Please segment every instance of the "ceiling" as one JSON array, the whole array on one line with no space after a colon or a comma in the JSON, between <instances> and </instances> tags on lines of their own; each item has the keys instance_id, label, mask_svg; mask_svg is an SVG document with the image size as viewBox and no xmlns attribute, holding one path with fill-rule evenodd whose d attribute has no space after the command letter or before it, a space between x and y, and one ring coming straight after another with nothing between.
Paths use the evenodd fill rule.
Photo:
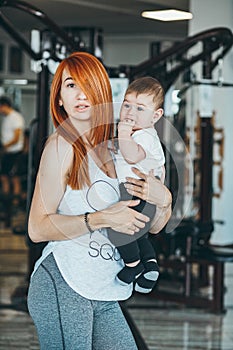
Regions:
<instances>
[{"instance_id":1,"label":"ceiling","mask_svg":"<svg viewBox=\"0 0 233 350\"><path fill-rule=\"evenodd\" d=\"M184 39L187 35L187 21L163 22L147 19L143 19L140 15L143 10L151 10L169 8L176 8L182 10L188 10L189 6L189 0L33 0L35 1L26 0L25 2L35 7L41 11L59 26L93 27L97 27L103 30L104 35L133 35L155 34L165 38L177 38ZM26 12L9 6L11 0L5 0L6 5L0 7L1 12L8 18L19 31L27 31L33 29L38 29L43 28L42 22L32 15L27 14Z\"/></svg>"}]
</instances>

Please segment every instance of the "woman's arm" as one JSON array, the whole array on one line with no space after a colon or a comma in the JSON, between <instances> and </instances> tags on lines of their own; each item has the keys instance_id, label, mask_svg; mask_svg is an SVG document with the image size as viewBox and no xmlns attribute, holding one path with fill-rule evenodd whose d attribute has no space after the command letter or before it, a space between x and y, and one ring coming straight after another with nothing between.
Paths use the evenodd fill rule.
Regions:
<instances>
[{"instance_id":1,"label":"woman's arm","mask_svg":"<svg viewBox=\"0 0 233 350\"><path fill-rule=\"evenodd\" d=\"M167 223L170 218L172 213L171 206L169 204L167 208L163 207L161 208L157 206L156 210L156 214L152 221L151 222L150 233L155 234L160 232L164 227Z\"/></svg>"},{"instance_id":2,"label":"woman's arm","mask_svg":"<svg viewBox=\"0 0 233 350\"><path fill-rule=\"evenodd\" d=\"M62 138L54 134L46 145L42 155L31 206L29 217L28 231L31 239L35 242L40 242L54 240L65 240L75 238L88 232L83 215L72 216L68 215L62 215L57 213L57 209L65 191L66 183L66 176L73 158L73 154L72 147ZM132 235L145 225L145 222L149 221L148 217L133 210L132 207L138 204L138 201L126 201L117 203L104 210L89 214L89 224L93 230L105 227L110 227L120 232Z\"/></svg>"},{"instance_id":3,"label":"woman's arm","mask_svg":"<svg viewBox=\"0 0 233 350\"><path fill-rule=\"evenodd\" d=\"M132 168L133 172L144 181L139 180L134 178L127 178L127 182L125 186L130 195L134 195L152 204L156 205L156 214L151 223L150 233L157 233L161 231L168 221L171 216L172 210L171 211L172 197L170 192L168 189L159 179L155 178L153 174L146 175L140 171L136 168Z\"/></svg>"},{"instance_id":4,"label":"woman's arm","mask_svg":"<svg viewBox=\"0 0 233 350\"><path fill-rule=\"evenodd\" d=\"M72 160L72 147L62 138L53 133L46 145L41 158L39 170L37 176L35 187L30 210L28 228L29 235L33 242L37 242L53 240L64 240L68 238L68 235L74 237L78 225L81 226L81 220L79 223L75 217L70 217L70 220L67 220L66 216L56 214L57 209L65 190L66 175ZM83 231L84 229L84 223L83 228L79 227Z\"/></svg>"}]
</instances>

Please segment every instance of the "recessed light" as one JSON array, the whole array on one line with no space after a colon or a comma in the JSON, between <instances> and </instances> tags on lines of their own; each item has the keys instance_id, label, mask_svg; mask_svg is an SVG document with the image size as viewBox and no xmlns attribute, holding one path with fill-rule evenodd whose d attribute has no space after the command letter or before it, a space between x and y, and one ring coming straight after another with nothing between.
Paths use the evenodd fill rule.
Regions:
<instances>
[{"instance_id":1,"label":"recessed light","mask_svg":"<svg viewBox=\"0 0 233 350\"><path fill-rule=\"evenodd\" d=\"M192 13L189 12L172 9L168 9L170 10L149 11L143 11L141 15L143 17L156 20L165 21L172 21L185 20L189 20L193 18L193 17Z\"/></svg>"}]
</instances>

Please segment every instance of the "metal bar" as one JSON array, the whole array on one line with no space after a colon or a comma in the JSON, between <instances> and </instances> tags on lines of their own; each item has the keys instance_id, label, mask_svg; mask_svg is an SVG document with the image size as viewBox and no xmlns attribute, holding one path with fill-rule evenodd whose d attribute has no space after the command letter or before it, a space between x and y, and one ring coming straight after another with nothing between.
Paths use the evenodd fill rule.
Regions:
<instances>
[{"instance_id":1,"label":"metal bar","mask_svg":"<svg viewBox=\"0 0 233 350\"><path fill-rule=\"evenodd\" d=\"M195 63L199 61L205 62L207 56L209 57L208 64L209 75L212 73L213 69L217 66L219 58L224 56L229 51L233 44L233 35L230 29L222 27L208 30L200 33L192 37L190 37L180 43L175 45L157 56L145 61L138 65L133 67L129 67L129 79L131 81L140 76L149 75L154 75L163 82L163 86L166 92L173 83L184 70L189 68ZM185 58L181 56L186 54L190 48L197 44L198 42L202 42L204 47L201 53L195 55L191 55L190 58ZM166 64L172 60L177 60L177 65L173 68L167 71ZM211 54L220 48L221 44L223 47L221 54L214 58L212 58Z\"/></svg>"},{"instance_id":2,"label":"metal bar","mask_svg":"<svg viewBox=\"0 0 233 350\"><path fill-rule=\"evenodd\" d=\"M178 55L185 53L194 45L199 42L203 42L206 40L212 40L214 46L218 43L218 44L222 44L229 49L233 44L233 36L231 30L227 28L223 27L218 27L213 29L207 30L190 37L180 43L175 45L156 57L143 62L135 67L132 67L131 75L136 75L142 71L146 70L159 63L172 58L174 56Z\"/></svg>"},{"instance_id":3,"label":"metal bar","mask_svg":"<svg viewBox=\"0 0 233 350\"><path fill-rule=\"evenodd\" d=\"M214 267L213 284L213 293L214 309L217 313L221 313L225 311L224 308L224 262L218 262L220 261L213 263Z\"/></svg>"},{"instance_id":4,"label":"metal bar","mask_svg":"<svg viewBox=\"0 0 233 350\"><path fill-rule=\"evenodd\" d=\"M40 54L34 52L31 48L31 47L26 41L14 28L7 18L5 17L1 11L0 12L0 24L7 33L22 47L22 49L28 53L30 57L34 59L34 60L38 60L41 58L40 55Z\"/></svg>"},{"instance_id":5,"label":"metal bar","mask_svg":"<svg viewBox=\"0 0 233 350\"><path fill-rule=\"evenodd\" d=\"M212 186L213 160L213 131L212 120L211 116L206 118L201 117L201 165L200 163L201 170L200 201L200 218L201 222L211 222L212 218L212 198L213 190Z\"/></svg>"},{"instance_id":6,"label":"metal bar","mask_svg":"<svg viewBox=\"0 0 233 350\"><path fill-rule=\"evenodd\" d=\"M50 28L50 29L68 45L71 50L75 50L76 46L75 42L72 39L65 31L54 22L44 13L39 9L32 5L27 3L27 2L15 0L4 0L0 1L0 7L11 7L16 8L25 12L35 17L40 21Z\"/></svg>"},{"instance_id":7,"label":"metal bar","mask_svg":"<svg viewBox=\"0 0 233 350\"><path fill-rule=\"evenodd\" d=\"M138 348L138 350L149 350L142 336L141 335L139 330L135 324L129 312L128 311L127 307L124 306L123 303L120 303L121 308L124 315L130 328L133 335Z\"/></svg>"},{"instance_id":8,"label":"metal bar","mask_svg":"<svg viewBox=\"0 0 233 350\"><path fill-rule=\"evenodd\" d=\"M185 297L189 297L191 294L191 288L192 270L192 264L188 261L186 261L185 268ZM192 245L192 237L190 236L188 236L186 240L186 257L190 257L191 253Z\"/></svg>"}]
</instances>

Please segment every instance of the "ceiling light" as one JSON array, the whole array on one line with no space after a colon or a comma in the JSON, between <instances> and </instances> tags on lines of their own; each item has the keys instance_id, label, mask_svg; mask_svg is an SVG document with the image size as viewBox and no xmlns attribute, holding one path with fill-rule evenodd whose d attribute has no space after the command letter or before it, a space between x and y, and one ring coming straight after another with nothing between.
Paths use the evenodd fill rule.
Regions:
<instances>
[{"instance_id":1,"label":"ceiling light","mask_svg":"<svg viewBox=\"0 0 233 350\"><path fill-rule=\"evenodd\" d=\"M189 12L188 12L172 9L168 10L152 11L146 11L142 12L141 16L147 18L163 21L172 21L185 20L189 20L193 18L193 15Z\"/></svg>"}]
</instances>

